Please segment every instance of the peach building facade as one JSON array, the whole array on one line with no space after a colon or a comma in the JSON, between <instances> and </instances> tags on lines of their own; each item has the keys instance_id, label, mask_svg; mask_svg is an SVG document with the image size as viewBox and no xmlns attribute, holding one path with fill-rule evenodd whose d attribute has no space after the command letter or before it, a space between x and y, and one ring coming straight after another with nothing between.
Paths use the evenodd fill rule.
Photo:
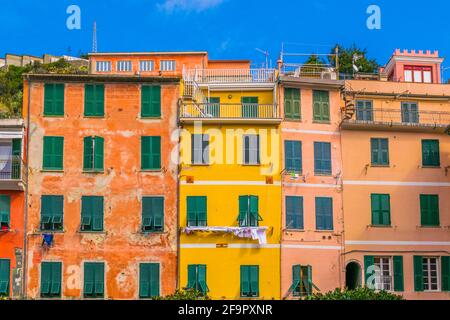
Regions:
<instances>
[{"instance_id":1,"label":"peach building facade","mask_svg":"<svg viewBox=\"0 0 450 320\"><path fill-rule=\"evenodd\" d=\"M281 282L282 298L294 298L301 295L329 291L343 286L343 267L342 254L344 249L343 236L342 179L342 157L339 128L341 99L340 97L341 81L296 77L292 75L280 76L280 94L279 101L282 107L284 120L281 125L283 177L282 182L282 219L281 242Z\"/></svg>"},{"instance_id":2,"label":"peach building facade","mask_svg":"<svg viewBox=\"0 0 450 320\"><path fill-rule=\"evenodd\" d=\"M345 105L341 127L344 181L343 202L345 225L345 249L346 285L351 288L363 284L367 286L396 292L408 299L449 299L450 201L450 181L448 173L450 166L450 137L448 133L450 122L450 85L440 83L439 73L441 60L437 55L409 52L397 50L391 59L394 81L372 81L354 80L346 81L343 96ZM434 70L430 81L415 81L405 82L401 75L408 73L411 67L406 67L406 58L408 63ZM397 64L397 59L401 54L402 58Z\"/></svg>"}]
</instances>

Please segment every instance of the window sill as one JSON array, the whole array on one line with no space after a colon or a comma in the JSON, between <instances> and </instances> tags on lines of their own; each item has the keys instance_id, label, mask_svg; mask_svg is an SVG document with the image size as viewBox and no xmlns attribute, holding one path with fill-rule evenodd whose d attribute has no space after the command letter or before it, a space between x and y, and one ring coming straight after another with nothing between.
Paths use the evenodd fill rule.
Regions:
<instances>
[{"instance_id":1,"label":"window sill","mask_svg":"<svg viewBox=\"0 0 450 320\"><path fill-rule=\"evenodd\" d=\"M334 233L334 229L326 230L317 230L316 228L315 232L322 233Z\"/></svg>"},{"instance_id":2,"label":"window sill","mask_svg":"<svg viewBox=\"0 0 450 320\"><path fill-rule=\"evenodd\" d=\"M138 172L145 173L161 173L162 171L162 169L142 169Z\"/></svg>"},{"instance_id":3,"label":"window sill","mask_svg":"<svg viewBox=\"0 0 450 320\"><path fill-rule=\"evenodd\" d=\"M108 233L105 231L86 231L78 230L77 233L84 234L102 234L106 235Z\"/></svg>"},{"instance_id":4,"label":"window sill","mask_svg":"<svg viewBox=\"0 0 450 320\"><path fill-rule=\"evenodd\" d=\"M376 168L390 168L390 164L371 164L371 167Z\"/></svg>"},{"instance_id":5,"label":"window sill","mask_svg":"<svg viewBox=\"0 0 450 320\"><path fill-rule=\"evenodd\" d=\"M327 173L319 173L315 172L314 174L315 176L328 177L332 177L332 173L331 172Z\"/></svg>"},{"instance_id":6,"label":"window sill","mask_svg":"<svg viewBox=\"0 0 450 320\"><path fill-rule=\"evenodd\" d=\"M93 119L105 119L105 115L84 115L84 118Z\"/></svg>"},{"instance_id":7,"label":"window sill","mask_svg":"<svg viewBox=\"0 0 450 320\"><path fill-rule=\"evenodd\" d=\"M442 167L440 165L436 166L430 166L432 165L428 166L425 166L423 165L419 168L426 169L441 169Z\"/></svg>"},{"instance_id":8,"label":"window sill","mask_svg":"<svg viewBox=\"0 0 450 320\"><path fill-rule=\"evenodd\" d=\"M39 235L46 234L63 234L67 232L64 230L38 230L33 233Z\"/></svg>"},{"instance_id":9,"label":"window sill","mask_svg":"<svg viewBox=\"0 0 450 320\"><path fill-rule=\"evenodd\" d=\"M251 167L258 167L262 165L259 163L257 164L242 164L242 166Z\"/></svg>"},{"instance_id":10,"label":"window sill","mask_svg":"<svg viewBox=\"0 0 450 320\"><path fill-rule=\"evenodd\" d=\"M428 226L418 226L419 229L441 229L442 227L443 226L437 225L434 226L430 225Z\"/></svg>"},{"instance_id":11,"label":"window sill","mask_svg":"<svg viewBox=\"0 0 450 320\"><path fill-rule=\"evenodd\" d=\"M142 116L142 115L137 119L142 120L162 120L162 117L160 116Z\"/></svg>"},{"instance_id":12,"label":"window sill","mask_svg":"<svg viewBox=\"0 0 450 320\"><path fill-rule=\"evenodd\" d=\"M331 124L331 121L325 120L321 121L323 120L313 120L313 123L316 124Z\"/></svg>"},{"instance_id":13,"label":"window sill","mask_svg":"<svg viewBox=\"0 0 450 320\"><path fill-rule=\"evenodd\" d=\"M43 114L43 118L45 119L46 118L64 118L64 114L58 115L49 115Z\"/></svg>"},{"instance_id":14,"label":"window sill","mask_svg":"<svg viewBox=\"0 0 450 320\"><path fill-rule=\"evenodd\" d=\"M82 173L85 174L95 174L95 175L99 174L103 174L106 172L104 171L95 171L83 170Z\"/></svg>"},{"instance_id":15,"label":"window sill","mask_svg":"<svg viewBox=\"0 0 450 320\"><path fill-rule=\"evenodd\" d=\"M42 169L41 172L44 173L64 173L64 170L62 169Z\"/></svg>"},{"instance_id":16,"label":"window sill","mask_svg":"<svg viewBox=\"0 0 450 320\"><path fill-rule=\"evenodd\" d=\"M282 231L286 232L299 233L303 233L307 231L303 229L285 229Z\"/></svg>"},{"instance_id":17,"label":"window sill","mask_svg":"<svg viewBox=\"0 0 450 320\"><path fill-rule=\"evenodd\" d=\"M284 118L284 121L287 122L294 122L299 123L297 122L302 122L302 119L296 119L288 118Z\"/></svg>"},{"instance_id":18,"label":"window sill","mask_svg":"<svg viewBox=\"0 0 450 320\"><path fill-rule=\"evenodd\" d=\"M393 228L393 226L391 225L368 225L368 228L374 228L378 229L385 228Z\"/></svg>"},{"instance_id":19,"label":"window sill","mask_svg":"<svg viewBox=\"0 0 450 320\"><path fill-rule=\"evenodd\" d=\"M140 231L139 233L143 235L149 236L150 235L159 235L166 234L166 232L164 231Z\"/></svg>"},{"instance_id":20,"label":"window sill","mask_svg":"<svg viewBox=\"0 0 450 320\"><path fill-rule=\"evenodd\" d=\"M196 167L207 167L211 165L209 164L197 164L191 163L191 166Z\"/></svg>"}]
</instances>

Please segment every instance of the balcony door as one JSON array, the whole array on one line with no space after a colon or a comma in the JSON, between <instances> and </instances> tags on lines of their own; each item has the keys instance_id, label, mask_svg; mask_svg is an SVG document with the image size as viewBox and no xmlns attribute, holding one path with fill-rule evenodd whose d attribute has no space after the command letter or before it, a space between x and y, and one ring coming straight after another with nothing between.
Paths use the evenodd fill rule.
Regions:
<instances>
[{"instance_id":1,"label":"balcony door","mask_svg":"<svg viewBox=\"0 0 450 320\"><path fill-rule=\"evenodd\" d=\"M242 97L242 118L258 118L258 97Z\"/></svg>"},{"instance_id":2,"label":"balcony door","mask_svg":"<svg viewBox=\"0 0 450 320\"><path fill-rule=\"evenodd\" d=\"M10 180L12 175L12 141L0 141L0 179L3 180Z\"/></svg>"}]
</instances>

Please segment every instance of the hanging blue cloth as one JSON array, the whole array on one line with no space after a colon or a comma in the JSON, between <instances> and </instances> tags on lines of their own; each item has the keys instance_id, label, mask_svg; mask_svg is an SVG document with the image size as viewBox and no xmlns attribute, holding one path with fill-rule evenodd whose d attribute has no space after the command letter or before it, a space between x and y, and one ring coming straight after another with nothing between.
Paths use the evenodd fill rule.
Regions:
<instances>
[{"instance_id":1,"label":"hanging blue cloth","mask_svg":"<svg viewBox=\"0 0 450 320\"><path fill-rule=\"evenodd\" d=\"M53 234L44 234L43 237L43 243L41 244L45 245L44 244L48 246L51 246L53 242L53 238L54 238Z\"/></svg>"}]
</instances>

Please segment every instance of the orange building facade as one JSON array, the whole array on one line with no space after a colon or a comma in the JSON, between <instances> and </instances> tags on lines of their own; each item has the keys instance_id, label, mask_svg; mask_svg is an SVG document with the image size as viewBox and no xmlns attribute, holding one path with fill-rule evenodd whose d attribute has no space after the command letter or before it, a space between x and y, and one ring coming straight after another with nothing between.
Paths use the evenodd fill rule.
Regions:
<instances>
[{"instance_id":1,"label":"orange building facade","mask_svg":"<svg viewBox=\"0 0 450 320\"><path fill-rule=\"evenodd\" d=\"M346 285L352 288L359 285L396 292L408 299L450 299L449 295L450 203L449 153L450 139L448 132L450 121L450 85L440 83L440 59L437 52L418 53L396 50L387 68L382 71L386 76L384 81L360 80L346 81L343 93L345 105L341 127L344 181L343 202L345 225L345 247Z\"/></svg>"},{"instance_id":2,"label":"orange building facade","mask_svg":"<svg viewBox=\"0 0 450 320\"><path fill-rule=\"evenodd\" d=\"M29 298L94 299L144 299L156 295L167 295L173 293L177 285L177 164L171 157L178 141L171 136L177 127L177 103L180 96L180 80L183 66L187 63L200 63L206 54L187 54L109 55L91 55L92 70L88 76L30 75L26 80L24 111L29 133L28 149L33 155L29 162L28 201L26 235L27 251L26 268L27 272L26 293ZM139 76L135 66L145 69L145 76Z\"/></svg>"},{"instance_id":3,"label":"orange building facade","mask_svg":"<svg viewBox=\"0 0 450 320\"><path fill-rule=\"evenodd\" d=\"M23 251L24 217L24 181L25 177L23 173L25 155L23 146L24 144L24 128L22 119L2 119L0 122L0 297L18 298L22 296L22 291L23 271L22 264L24 252Z\"/></svg>"}]
</instances>

